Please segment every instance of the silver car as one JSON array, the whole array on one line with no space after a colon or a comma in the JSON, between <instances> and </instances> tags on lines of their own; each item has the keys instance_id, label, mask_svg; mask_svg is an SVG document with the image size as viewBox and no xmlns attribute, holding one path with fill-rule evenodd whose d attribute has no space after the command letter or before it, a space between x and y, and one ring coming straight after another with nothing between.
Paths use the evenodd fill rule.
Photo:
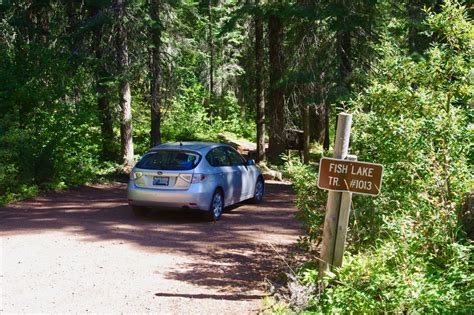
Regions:
<instances>
[{"instance_id":1,"label":"silver car","mask_svg":"<svg viewBox=\"0 0 474 315\"><path fill-rule=\"evenodd\" d=\"M132 170L128 186L128 202L136 215L145 215L151 207L193 209L204 211L211 220L219 220L222 214L223 208L242 201L250 199L256 203L261 202L264 194L264 178L253 160L245 160L233 147L223 144L199 142L181 142L158 145L145 154Z\"/></svg>"}]
</instances>

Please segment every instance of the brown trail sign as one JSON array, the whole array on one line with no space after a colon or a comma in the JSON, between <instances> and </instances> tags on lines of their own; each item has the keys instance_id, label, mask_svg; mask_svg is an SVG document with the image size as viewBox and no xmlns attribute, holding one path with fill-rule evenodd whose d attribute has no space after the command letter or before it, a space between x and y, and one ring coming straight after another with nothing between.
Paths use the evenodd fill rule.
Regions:
<instances>
[{"instance_id":1,"label":"brown trail sign","mask_svg":"<svg viewBox=\"0 0 474 315\"><path fill-rule=\"evenodd\" d=\"M372 195L377 195L380 193L382 181L383 166L379 164L352 161L327 158L322 158L320 161L318 181L318 187L321 189L343 192L349 192Z\"/></svg>"},{"instance_id":2,"label":"brown trail sign","mask_svg":"<svg viewBox=\"0 0 474 315\"><path fill-rule=\"evenodd\" d=\"M375 164L362 162L357 162L357 157L349 154L349 147L350 133L352 121L352 114L340 113L338 116L335 141L334 147L333 158L322 158L320 162L320 169L318 179L318 186L319 188L328 190L328 195L323 232L323 238L320 251L320 268L319 273L320 279L330 271L334 267L342 266L344 252L352 198L352 193L364 194L374 196L380 193L382 181L383 166L379 164Z\"/></svg>"}]
</instances>

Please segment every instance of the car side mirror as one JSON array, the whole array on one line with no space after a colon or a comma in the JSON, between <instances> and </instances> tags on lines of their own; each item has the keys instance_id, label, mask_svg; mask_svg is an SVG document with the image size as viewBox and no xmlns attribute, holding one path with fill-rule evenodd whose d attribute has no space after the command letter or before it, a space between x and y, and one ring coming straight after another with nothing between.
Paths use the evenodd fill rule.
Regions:
<instances>
[{"instance_id":1,"label":"car side mirror","mask_svg":"<svg viewBox=\"0 0 474 315\"><path fill-rule=\"evenodd\" d=\"M255 165L255 160L251 159L249 159L246 161L246 165L249 166Z\"/></svg>"}]
</instances>

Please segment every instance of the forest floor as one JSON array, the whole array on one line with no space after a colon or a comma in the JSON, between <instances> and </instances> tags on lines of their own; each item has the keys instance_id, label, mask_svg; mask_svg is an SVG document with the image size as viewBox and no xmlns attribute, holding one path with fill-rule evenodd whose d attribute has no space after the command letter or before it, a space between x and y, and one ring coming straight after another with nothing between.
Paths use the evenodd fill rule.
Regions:
<instances>
[{"instance_id":1,"label":"forest floor","mask_svg":"<svg viewBox=\"0 0 474 315\"><path fill-rule=\"evenodd\" d=\"M178 314L239 314L258 313L262 308L262 299L265 295L264 280L266 275L274 273L281 265L276 251L284 255L293 247L301 230L295 218L294 195L290 185L274 182L268 182L265 201L260 205L242 204L227 211L219 222L205 222L199 214L178 212L155 212L144 218L134 217L126 202L126 184L119 183L84 186L65 191L52 193L0 208L0 247L1 251L0 270L0 313L155 313Z\"/></svg>"}]
</instances>

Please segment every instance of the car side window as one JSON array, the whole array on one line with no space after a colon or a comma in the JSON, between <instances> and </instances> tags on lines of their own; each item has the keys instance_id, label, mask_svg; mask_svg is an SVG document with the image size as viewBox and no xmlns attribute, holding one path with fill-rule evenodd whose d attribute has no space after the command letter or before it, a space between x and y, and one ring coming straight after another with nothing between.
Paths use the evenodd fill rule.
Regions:
<instances>
[{"instance_id":1,"label":"car side window","mask_svg":"<svg viewBox=\"0 0 474 315\"><path fill-rule=\"evenodd\" d=\"M242 156L233 149L231 148L226 148L226 151L229 157L231 165L233 166L237 166L244 165L245 163L245 161Z\"/></svg>"},{"instance_id":2,"label":"car side window","mask_svg":"<svg viewBox=\"0 0 474 315\"><path fill-rule=\"evenodd\" d=\"M230 163L226 153L223 147L219 147L210 151L206 156L207 161L210 165L215 167L230 166Z\"/></svg>"}]
</instances>

